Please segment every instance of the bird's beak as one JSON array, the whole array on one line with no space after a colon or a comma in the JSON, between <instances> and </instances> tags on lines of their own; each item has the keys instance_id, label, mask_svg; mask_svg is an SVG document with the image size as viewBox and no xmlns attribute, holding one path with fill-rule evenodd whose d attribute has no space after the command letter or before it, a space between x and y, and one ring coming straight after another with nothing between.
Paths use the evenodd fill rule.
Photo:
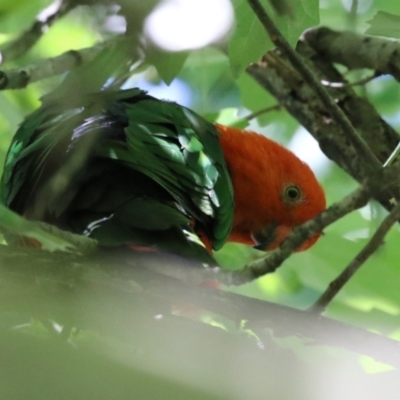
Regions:
<instances>
[{"instance_id":1,"label":"bird's beak","mask_svg":"<svg viewBox=\"0 0 400 400\"><path fill-rule=\"evenodd\" d=\"M291 233L292 229L291 227L284 225L270 224L259 231L251 233L251 237L255 244L254 247L255 249L265 251L270 251L274 250L279 247L285 238ZM297 252L305 250L311 247L319 238L322 234L316 234L301 244L295 251Z\"/></svg>"},{"instance_id":2,"label":"bird's beak","mask_svg":"<svg viewBox=\"0 0 400 400\"><path fill-rule=\"evenodd\" d=\"M270 224L265 227L259 231L251 233L251 237L255 244L253 247L258 250L267 251L272 249L276 247L274 245L277 239L277 230L278 224Z\"/></svg>"}]
</instances>

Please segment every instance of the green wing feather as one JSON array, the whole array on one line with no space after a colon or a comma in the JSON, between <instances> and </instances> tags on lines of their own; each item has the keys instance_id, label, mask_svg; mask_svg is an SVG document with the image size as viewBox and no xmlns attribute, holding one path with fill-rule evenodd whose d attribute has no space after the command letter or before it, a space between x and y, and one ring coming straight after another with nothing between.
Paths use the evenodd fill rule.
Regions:
<instances>
[{"instance_id":1,"label":"green wing feather","mask_svg":"<svg viewBox=\"0 0 400 400\"><path fill-rule=\"evenodd\" d=\"M128 242L157 247L210 262L212 259L194 233L192 219L206 233L215 249L220 249L230 233L233 216L233 190L215 127L191 110L171 102L158 100L137 89L115 92L107 92L82 96L73 101L45 104L25 120L16 134L7 155L1 185L2 202L18 212L34 219L42 219L75 232L84 232L106 245L115 245Z\"/></svg>"}]
</instances>

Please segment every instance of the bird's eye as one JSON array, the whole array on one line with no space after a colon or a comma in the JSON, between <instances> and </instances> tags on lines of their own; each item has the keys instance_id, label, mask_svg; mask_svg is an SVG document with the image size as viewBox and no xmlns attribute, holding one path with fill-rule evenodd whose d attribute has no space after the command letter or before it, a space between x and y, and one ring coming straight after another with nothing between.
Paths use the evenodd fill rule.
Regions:
<instances>
[{"instance_id":1,"label":"bird's eye","mask_svg":"<svg viewBox=\"0 0 400 400\"><path fill-rule=\"evenodd\" d=\"M295 185L289 185L285 187L284 192L284 200L285 200L292 203L297 202L302 199L302 193L299 187Z\"/></svg>"}]
</instances>

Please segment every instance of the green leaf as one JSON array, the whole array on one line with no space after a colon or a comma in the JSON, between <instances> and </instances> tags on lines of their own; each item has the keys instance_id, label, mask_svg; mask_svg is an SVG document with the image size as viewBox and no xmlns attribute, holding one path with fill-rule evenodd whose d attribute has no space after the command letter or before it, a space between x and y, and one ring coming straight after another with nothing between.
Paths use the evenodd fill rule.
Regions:
<instances>
[{"instance_id":1,"label":"green leaf","mask_svg":"<svg viewBox=\"0 0 400 400\"><path fill-rule=\"evenodd\" d=\"M189 53L185 51L179 52L165 52L160 50L147 55L147 61L155 66L159 75L164 82L169 85L180 72L189 54Z\"/></svg>"},{"instance_id":2,"label":"green leaf","mask_svg":"<svg viewBox=\"0 0 400 400\"><path fill-rule=\"evenodd\" d=\"M287 32L286 38L294 48L301 34L308 28L318 25L320 21L319 16L319 0L292 0L292 5L294 13L294 19L287 16L283 17L278 20L278 27L282 26L286 26Z\"/></svg>"},{"instance_id":3,"label":"green leaf","mask_svg":"<svg viewBox=\"0 0 400 400\"><path fill-rule=\"evenodd\" d=\"M31 23L40 11L51 4L51 0L0 0L1 33L16 33L26 29L30 26Z\"/></svg>"},{"instance_id":4,"label":"green leaf","mask_svg":"<svg viewBox=\"0 0 400 400\"><path fill-rule=\"evenodd\" d=\"M130 53L131 43L125 40L121 40L117 42L114 42L113 46L104 48L90 61L81 65L77 68L70 71L60 85L53 91L45 95L42 99L43 103L46 102L50 103L59 99L76 99L78 93L80 94L93 93L102 89L112 76L118 76L119 71Z\"/></svg>"},{"instance_id":5,"label":"green leaf","mask_svg":"<svg viewBox=\"0 0 400 400\"><path fill-rule=\"evenodd\" d=\"M270 106L276 104L276 99L258 84L253 78L246 74L242 74L236 82L240 92L240 97L242 105L253 112L257 112ZM258 123L262 126L266 125L276 120L276 112L268 112L260 115L257 119Z\"/></svg>"},{"instance_id":6,"label":"green leaf","mask_svg":"<svg viewBox=\"0 0 400 400\"><path fill-rule=\"evenodd\" d=\"M74 251L75 246L66 240L51 233L45 231L35 224L22 218L2 205L0 205L0 228L3 232L18 236L31 238L41 242L42 248L51 252L56 251L63 251L65 252Z\"/></svg>"},{"instance_id":7,"label":"green leaf","mask_svg":"<svg viewBox=\"0 0 400 400\"><path fill-rule=\"evenodd\" d=\"M370 20L366 23L370 24L370 28L367 29L365 33L372 35L389 37L396 38L400 38L400 16L383 11L378 11L376 15Z\"/></svg>"},{"instance_id":8,"label":"green leaf","mask_svg":"<svg viewBox=\"0 0 400 400\"><path fill-rule=\"evenodd\" d=\"M229 44L229 55L232 73L235 78L239 77L250 63L258 61L273 45L268 36L265 30L252 10L246 0L233 0L233 2L236 18L236 29L232 38Z\"/></svg>"},{"instance_id":9,"label":"green leaf","mask_svg":"<svg viewBox=\"0 0 400 400\"><path fill-rule=\"evenodd\" d=\"M229 108L225 108L216 113L212 113L205 115L206 119L212 122L221 124L223 125L235 127L240 129L244 129L248 127L249 122L245 119L238 117L238 109L233 107Z\"/></svg>"},{"instance_id":10,"label":"green leaf","mask_svg":"<svg viewBox=\"0 0 400 400\"><path fill-rule=\"evenodd\" d=\"M235 78L238 78L249 64L253 62L257 62L267 51L274 47L266 32L246 0L233 0L236 17L236 30L229 44L229 55L231 63L231 70ZM281 32L293 47L296 45L299 35L306 29L319 23L319 7L318 0L294 0L291 5L294 13L294 18L287 16L276 16L269 5L263 2L266 11L274 20Z\"/></svg>"}]
</instances>

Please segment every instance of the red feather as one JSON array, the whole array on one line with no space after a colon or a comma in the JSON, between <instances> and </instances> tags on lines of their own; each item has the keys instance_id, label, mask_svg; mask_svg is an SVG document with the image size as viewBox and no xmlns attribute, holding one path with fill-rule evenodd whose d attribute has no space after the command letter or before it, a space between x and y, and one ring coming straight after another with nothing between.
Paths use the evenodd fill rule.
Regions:
<instances>
[{"instance_id":1,"label":"red feather","mask_svg":"<svg viewBox=\"0 0 400 400\"><path fill-rule=\"evenodd\" d=\"M234 188L235 208L233 228L228 241L243 243L249 245L255 245L254 236L270 226L276 226L273 239L264 250L272 250L278 247L281 242L292 230L296 226L314 217L326 208L325 194L309 166L303 162L289 150L262 135L220 125L215 125L220 134L220 140ZM285 196L285 188L294 184L301 189L301 198L297 201L289 201ZM320 235L316 235L304 243L297 251L304 250L314 244Z\"/></svg>"}]
</instances>

